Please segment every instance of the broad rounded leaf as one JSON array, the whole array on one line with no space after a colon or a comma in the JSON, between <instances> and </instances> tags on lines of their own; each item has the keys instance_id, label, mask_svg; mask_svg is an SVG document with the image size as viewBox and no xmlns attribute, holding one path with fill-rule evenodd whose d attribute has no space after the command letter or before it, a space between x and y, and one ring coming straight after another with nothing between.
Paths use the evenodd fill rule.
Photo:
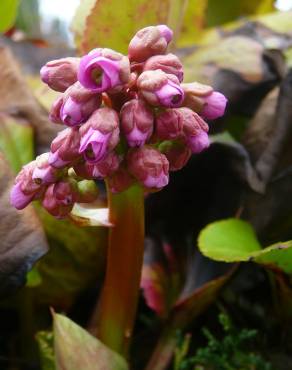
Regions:
<instances>
[{"instance_id":1,"label":"broad rounded leaf","mask_svg":"<svg viewBox=\"0 0 292 370\"><path fill-rule=\"evenodd\" d=\"M223 220L212 223L203 229L199 235L198 244L201 251L205 256L219 261L232 262L247 260L253 252L260 250L261 246L257 239L254 231L251 225L244 221L236 219L229 219L227 220Z\"/></svg>"},{"instance_id":2,"label":"broad rounded leaf","mask_svg":"<svg viewBox=\"0 0 292 370\"><path fill-rule=\"evenodd\" d=\"M236 219L229 219L212 223L203 229L199 235L198 241L199 249L205 256L218 261L232 262L251 261L264 265L269 268L281 270L288 274L292 274L292 241L280 242L272 245L266 248L262 249L257 239L254 231L250 224L244 221Z\"/></svg>"},{"instance_id":3,"label":"broad rounded leaf","mask_svg":"<svg viewBox=\"0 0 292 370\"><path fill-rule=\"evenodd\" d=\"M138 30L149 25L166 23L168 18L169 0L126 0L122 4L120 0L98 0L87 17L86 24L80 48L82 52L87 52L96 47L108 47L123 53L127 53L127 47L130 40Z\"/></svg>"},{"instance_id":4,"label":"broad rounded leaf","mask_svg":"<svg viewBox=\"0 0 292 370\"><path fill-rule=\"evenodd\" d=\"M57 370L128 370L128 366L125 360L118 354L107 347L101 342L68 318L59 314L54 314L54 344L56 360L56 366Z\"/></svg>"}]
</instances>

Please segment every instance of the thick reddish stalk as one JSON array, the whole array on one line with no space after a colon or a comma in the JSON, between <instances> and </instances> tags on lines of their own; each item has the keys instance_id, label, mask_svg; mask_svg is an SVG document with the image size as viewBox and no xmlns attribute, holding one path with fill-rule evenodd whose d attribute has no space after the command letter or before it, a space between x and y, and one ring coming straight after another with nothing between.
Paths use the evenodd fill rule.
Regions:
<instances>
[{"instance_id":1,"label":"thick reddish stalk","mask_svg":"<svg viewBox=\"0 0 292 370\"><path fill-rule=\"evenodd\" d=\"M133 186L126 191L118 194L108 193L108 204L110 212L110 220L114 226L110 229L106 273L99 309L98 328L98 336L103 343L126 357L133 329L136 314L140 283L143 258L144 242L144 202L143 189L139 186Z\"/></svg>"}]
</instances>

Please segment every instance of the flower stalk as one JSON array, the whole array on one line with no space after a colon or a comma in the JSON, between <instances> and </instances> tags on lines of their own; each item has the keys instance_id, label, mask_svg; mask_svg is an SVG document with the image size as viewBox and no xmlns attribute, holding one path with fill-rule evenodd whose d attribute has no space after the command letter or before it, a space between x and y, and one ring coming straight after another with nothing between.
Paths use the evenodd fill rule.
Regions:
<instances>
[{"instance_id":1,"label":"flower stalk","mask_svg":"<svg viewBox=\"0 0 292 370\"><path fill-rule=\"evenodd\" d=\"M109 233L109 239L106 272L105 280L100 302L98 322L98 336L101 341L112 349L126 357L132 335L136 314L140 283L143 258L144 244L144 195L143 188L138 185L134 185L127 190L117 194L108 191L108 204L110 212L110 221L114 226Z\"/></svg>"}]
</instances>

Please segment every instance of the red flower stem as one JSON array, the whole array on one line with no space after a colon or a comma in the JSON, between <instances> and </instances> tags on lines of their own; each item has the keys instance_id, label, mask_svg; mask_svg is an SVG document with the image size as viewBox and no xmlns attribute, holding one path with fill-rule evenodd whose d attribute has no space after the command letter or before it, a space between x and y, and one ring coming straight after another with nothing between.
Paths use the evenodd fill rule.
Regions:
<instances>
[{"instance_id":1,"label":"red flower stem","mask_svg":"<svg viewBox=\"0 0 292 370\"><path fill-rule=\"evenodd\" d=\"M108 203L110 215L110 222L114 225L109 232L109 240L105 280L101 297L99 309L98 328L98 336L103 343L112 349L126 357L134 326L138 300L144 249L144 193L141 187L136 185L121 193L117 194L113 194L108 190Z\"/></svg>"}]
</instances>

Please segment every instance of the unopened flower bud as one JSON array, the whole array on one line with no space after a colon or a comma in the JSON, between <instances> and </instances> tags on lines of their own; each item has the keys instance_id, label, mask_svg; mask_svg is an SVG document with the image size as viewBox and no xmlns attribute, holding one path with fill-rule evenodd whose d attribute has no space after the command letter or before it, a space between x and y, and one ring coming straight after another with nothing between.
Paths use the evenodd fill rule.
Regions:
<instances>
[{"instance_id":1,"label":"unopened flower bud","mask_svg":"<svg viewBox=\"0 0 292 370\"><path fill-rule=\"evenodd\" d=\"M169 53L170 54L162 55L157 55L150 58L145 62L143 70L145 71L150 70L155 70L159 69L168 74L170 74L174 75L178 78L179 82L182 82L184 74L183 72L183 68L182 64L177 56L173 54Z\"/></svg>"},{"instance_id":2,"label":"unopened flower bud","mask_svg":"<svg viewBox=\"0 0 292 370\"><path fill-rule=\"evenodd\" d=\"M142 99L133 99L125 104L122 108L121 113L121 129L126 138L128 143L130 147L139 147L145 144L152 134L153 130L154 116L152 111Z\"/></svg>"},{"instance_id":3,"label":"unopened flower bud","mask_svg":"<svg viewBox=\"0 0 292 370\"><path fill-rule=\"evenodd\" d=\"M49 186L46 191L42 203L43 207L52 215L57 218L65 218L71 211L77 199L78 194L76 181L72 180L70 181L60 181Z\"/></svg>"},{"instance_id":4,"label":"unopened flower bud","mask_svg":"<svg viewBox=\"0 0 292 370\"><path fill-rule=\"evenodd\" d=\"M171 140L179 138L182 134L183 122L183 117L179 109L168 109L158 115L156 119L156 134L159 139L166 140Z\"/></svg>"},{"instance_id":5,"label":"unopened flower bud","mask_svg":"<svg viewBox=\"0 0 292 370\"><path fill-rule=\"evenodd\" d=\"M112 109L104 107L97 110L93 113L89 119L80 129L81 140L80 143L79 153L83 155L85 160L91 163L97 163L103 159L109 152L115 148L119 141L119 118L116 112Z\"/></svg>"},{"instance_id":6,"label":"unopened flower bud","mask_svg":"<svg viewBox=\"0 0 292 370\"><path fill-rule=\"evenodd\" d=\"M60 109L60 115L62 122L68 126L75 127L73 126L79 125L87 120L94 110L98 109L101 104L101 95L93 92L85 88L78 82L77 82L64 92L63 104Z\"/></svg>"},{"instance_id":7,"label":"unopened flower bud","mask_svg":"<svg viewBox=\"0 0 292 370\"><path fill-rule=\"evenodd\" d=\"M207 85L201 84L197 82L181 84L185 94L183 105L187 107L200 114L203 118L212 120L220 117L224 114L227 102L226 97L222 94L216 91L213 91L212 87Z\"/></svg>"},{"instance_id":8,"label":"unopened flower bud","mask_svg":"<svg viewBox=\"0 0 292 370\"><path fill-rule=\"evenodd\" d=\"M43 154L37 157L36 160L36 165L32 173L32 179L36 182L42 184L47 184L55 182L58 178L59 172L56 168L52 167L49 163L49 153L43 153Z\"/></svg>"},{"instance_id":9,"label":"unopened flower bud","mask_svg":"<svg viewBox=\"0 0 292 370\"><path fill-rule=\"evenodd\" d=\"M173 35L173 31L165 25L159 25L157 26L150 26L142 29L138 31L129 43L128 54L131 61L139 62L143 62L153 55L164 54L166 51L168 45L172 39Z\"/></svg>"},{"instance_id":10,"label":"unopened flower bud","mask_svg":"<svg viewBox=\"0 0 292 370\"><path fill-rule=\"evenodd\" d=\"M135 180L123 166L121 166L113 175L108 178L108 184L110 189L112 193L119 193L124 191L128 189L135 181Z\"/></svg>"},{"instance_id":11,"label":"unopened flower bud","mask_svg":"<svg viewBox=\"0 0 292 370\"><path fill-rule=\"evenodd\" d=\"M164 73L162 70L150 70L142 73L139 77L137 81L137 85L140 92L145 99L152 105L157 106L161 105L167 107L178 107L182 104L184 97L184 92L180 86L178 78L174 75Z\"/></svg>"},{"instance_id":12,"label":"unopened flower bud","mask_svg":"<svg viewBox=\"0 0 292 370\"><path fill-rule=\"evenodd\" d=\"M80 144L80 136L78 130L69 128L67 128L59 133L56 137L51 144L51 151L49 157L49 164L56 168L62 168L73 162L79 158L80 158L79 150Z\"/></svg>"},{"instance_id":13,"label":"unopened flower bud","mask_svg":"<svg viewBox=\"0 0 292 370\"><path fill-rule=\"evenodd\" d=\"M160 189L167 185L169 180L169 164L166 156L156 149L146 146L136 149L131 149L128 154L127 159L128 166L129 172L147 188L156 188Z\"/></svg>"},{"instance_id":14,"label":"unopened flower bud","mask_svg":"<svg viewBox=\"0 0 292 370\"><path fill-rule=\"evenodd\" d=\"M90 203L94 201L98 198L98 194L99 194L98 188L93 180L82 180L77 183L77 202L82 203Z\"/></svg>"},{"instance_id":15,"label":"unopened flower bud","mask_svg":"<svg viewBox=\"0 0 292 370\"><path fill-rule=\"evenodd\" d=\"M193 153L199 153L205 149L209 147L208 129L208 125L199 115L188 108L179 108L180 111L183 117L183 130L186 142L189 147Z\"/></svg>"},{"instance_id":16,"label":"unopened flower bud","mask_svg":"<svg viewBox=\"0 0 292 370\"><path fill-rule=\"evenodd\" d=\"M97 163L90 163L86 161L83 163L79 163L74 166L75 173L79 176L88 179L102 179L106 177L110 176L118 169L120 161L119 157L113 152L110 152L106 157Z\"/></svg>"},{"instance_id":17,"label":"unopened flower bud","mask_svg":"<svg viewBox=\"0 0 292 370\"><path fill-rule=\"evenodd\" d=\"M164 154L169 162L169 167L170 171L176 171L182 169L187 163L191 156L192 152L188 147L179 143L169 143L171 144L162 149L163 155Z\"/></svg>"},{"instance_id":18,"label":"unopened flower bud","mask_svg":"<svg viewBox=\"0 0 292 370\"><path fill-rule=\"evenodd\" d=\"M67 58L63 58L56 60L51 61L46 63L47 64L40 69L40 74L42 81L55 91L64 92L66 89L77 81L77 72L79 64L80 58L69 57Z\"/></svg>"},{"instance_id":19,"label":"unopened flower bud","mask_svg":"<svg viewBox=\"0 0 292 370\"><path fill-rule=\"evenodd\" d=\"M206 132L202 130L197 134L196 135L187 137L187 143L193 153L199 153L208 148L210 144L209 138L207 133Z\"/></svg>"},{"instance_id":20,"label":"unopened flower bud","mask_svg":"<svg viewBox=\"0 0 292 370\"><path fill-rule=\"evenodd\" d=\"M11 190L10 195L10 201L11 205L15 207L16 209L20 210L26 207L29 203L35 199L39 198L42 194L45 188L42 182L33 179L33 172L37 166L36 161L33 161L28 164L24 166L17 176L15 180L14 185Z\"/></svg>"},{"instance_id":21,"label":"unopened flower bud","mask_svg":"<svg viewBox=\"0 0 292 370\"><path fill-rule=\"evenodd\" d=\"M204 106L202 111L201 112L202 117L208 120L213 120L218 118L224 115L227 103L227 101L226 97L222 94L216 91L214 91L204 99Z\"/></svg>"},{"instance_id":22,"label":"unopened flower bud","mask_svg":"<svg viewBox=\"0 0 292 370\"><path fill-rule=\"evenodd\" d=\"M130 78L130 65L127 57L113 50L104 48L105 49L99 48L93 50L88 54L81 58L78 74L78 79L83 86L88 89L98 93L106 91L115 92L121 90L122 86L128 82Z\"/></svg>"}]
</instances>

